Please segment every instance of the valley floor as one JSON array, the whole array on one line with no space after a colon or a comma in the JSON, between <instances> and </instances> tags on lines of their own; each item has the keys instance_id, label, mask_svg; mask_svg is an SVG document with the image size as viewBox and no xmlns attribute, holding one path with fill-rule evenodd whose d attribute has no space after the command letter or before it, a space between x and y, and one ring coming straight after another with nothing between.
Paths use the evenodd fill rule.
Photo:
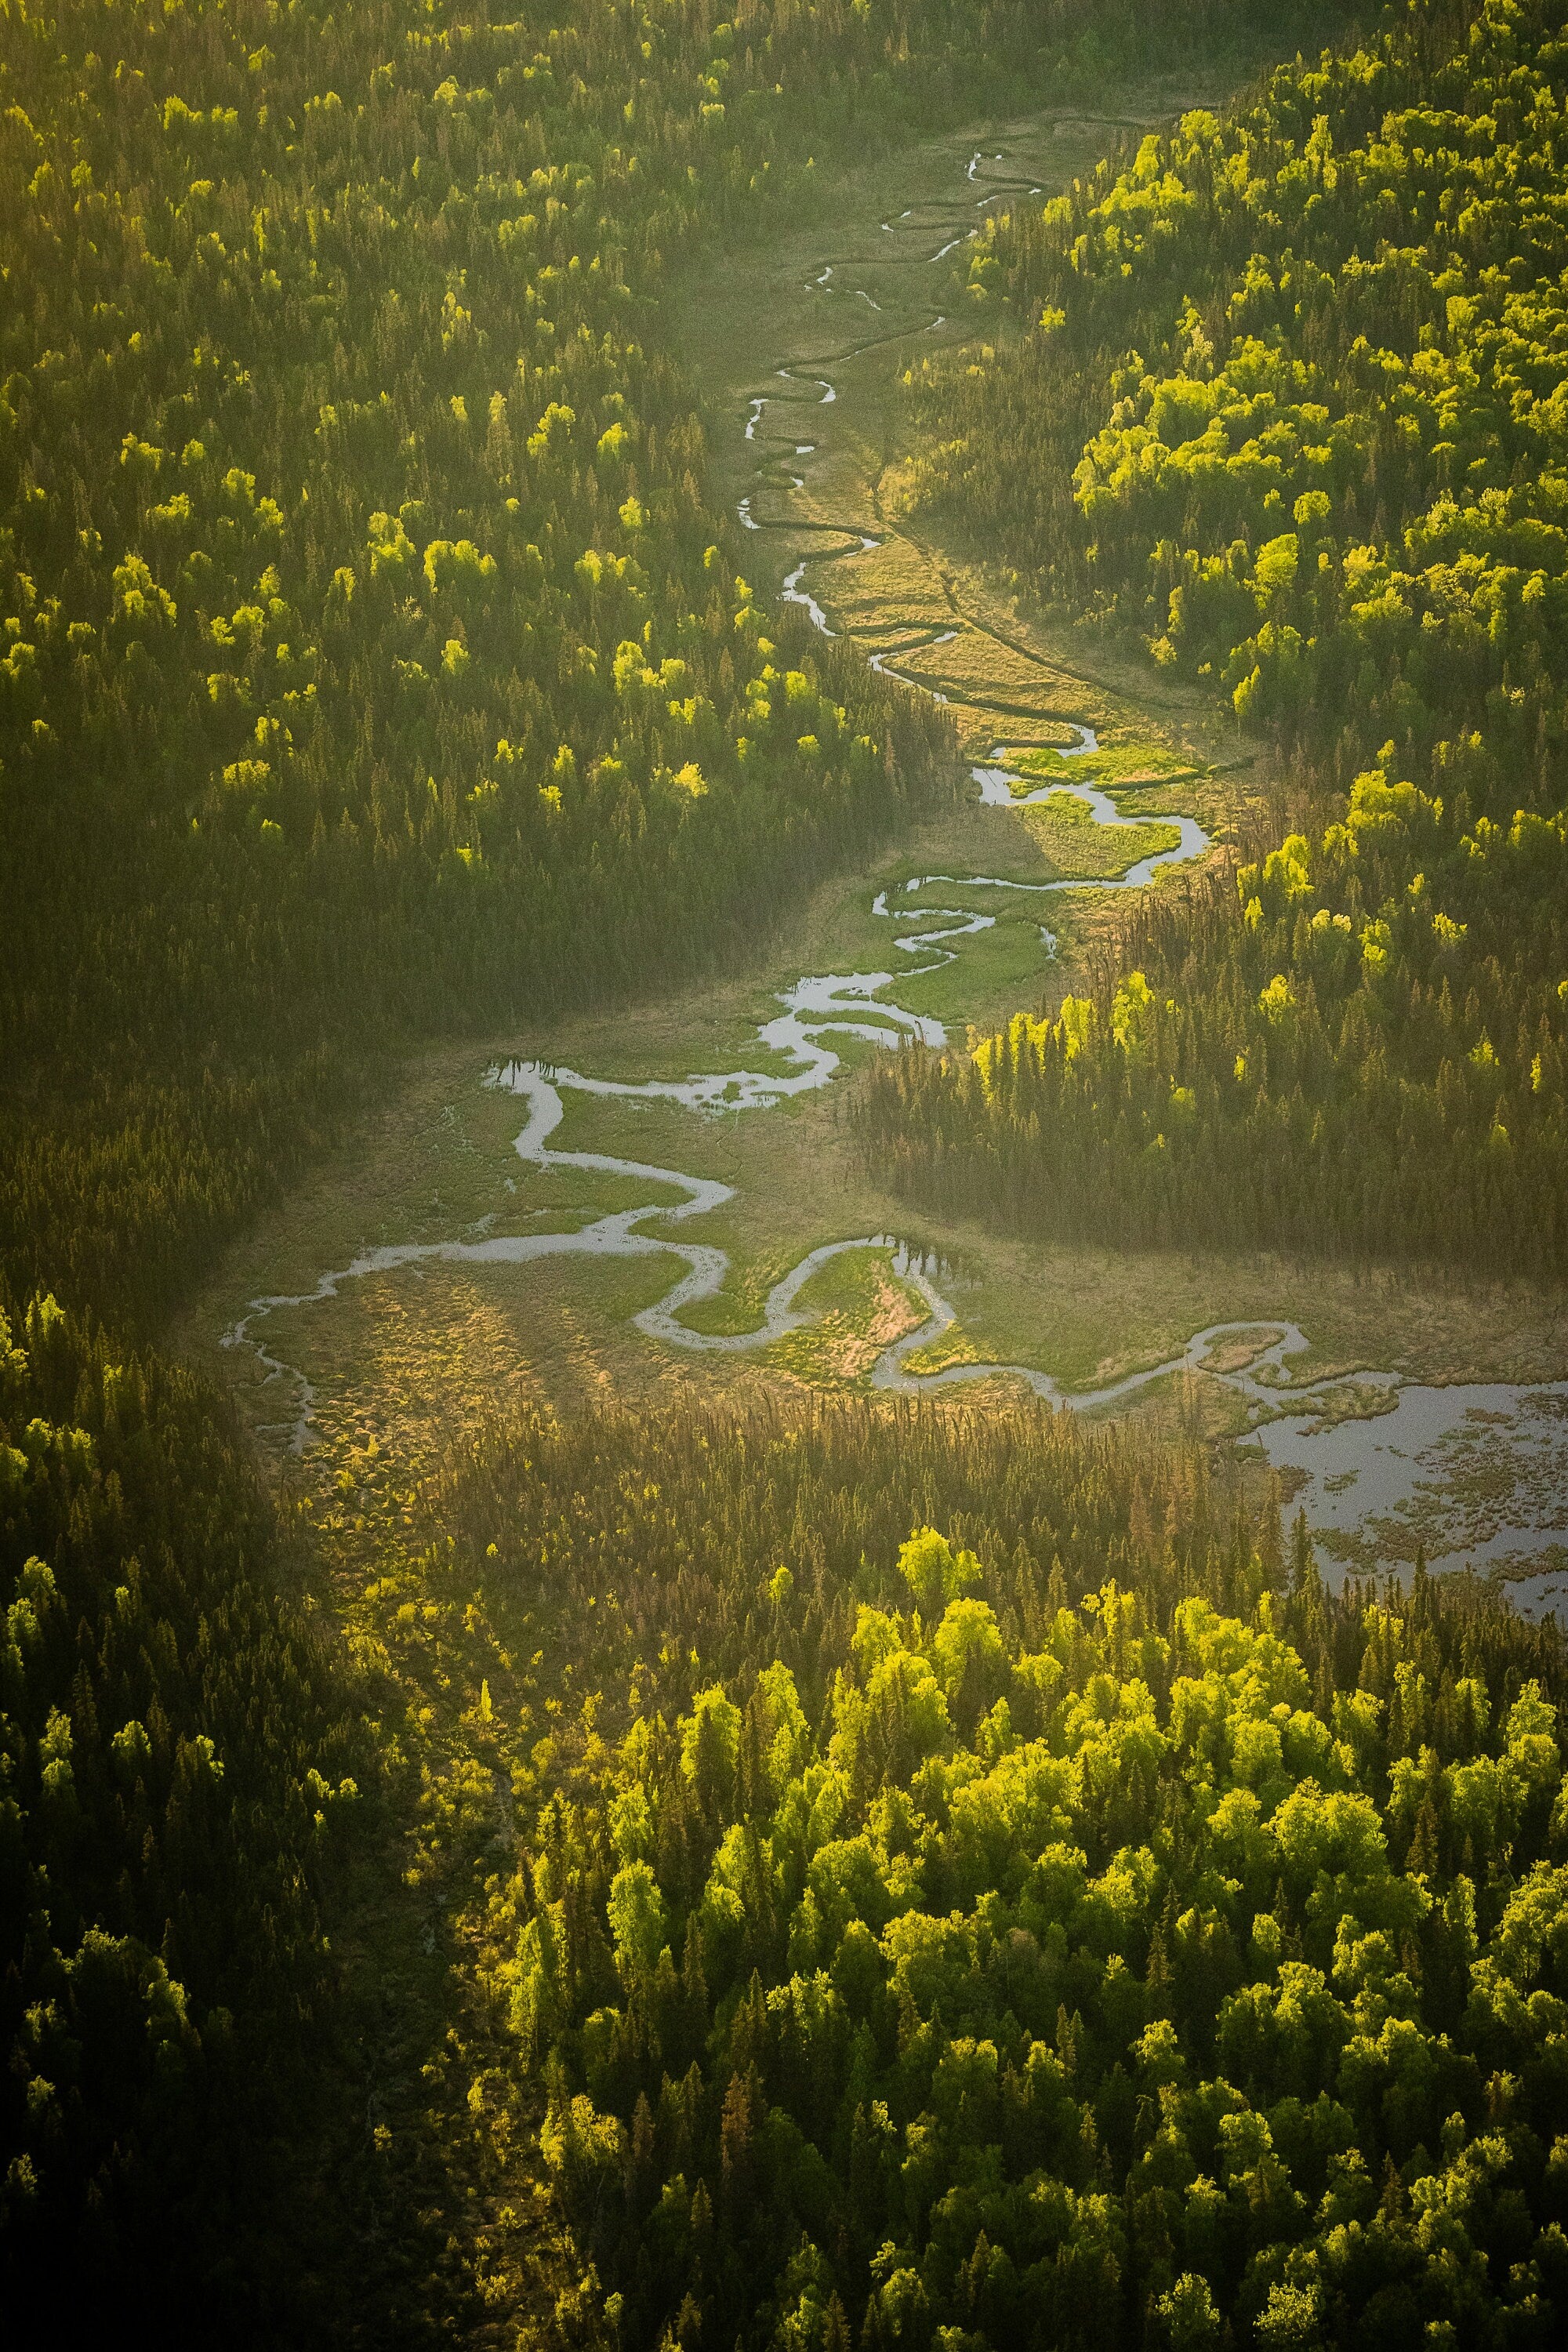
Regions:
<instances>
[{"instance_id":1,"label":"valley floor","mask_svg":"<svg viewBox=\"0 0 1568 2352\"><path fill-rule=\"evenodd\" d=\"M1124 115L1053 115L946 136L823 192L815 215L775 244L693 273L674 298L676 334L704 391L716 463L737 508L758 585L952 709L963 753L958 798L784 919L752 971L638 1006L428 1052L389 1076L381 1117L236 1248L183 1329L187 1350L232 1381L265 1448L310 1490L357 1485L367 1449L417 1476L454 1438L521 1397L572 1410L607 1398L729 1397L775 1382L869 1389L890 1349L934 1318L912 1268L936 1278L952 1319L900 1361L900 1377L1007 1365L1089 1392L1182 1359L1194 1334L1215 1325L1299 1328L1308 1345L1289 1360L1290 1389L1335 1380L1312 1427L1351 1417L1380 1451L1368 1410L1390 1400L1358 1371L1418 1383L1552 1381L1568 1365L1568 1311L1561 1299L1277 1263L1043 1247L910 1216L864 1166L842 1115L855 1065L914 1033L952 1041L1063 994L1116 920L1122 877L1153 870L1152 888L1183 887L1182 859L1223 849L1269 782L1224 712L1082 630L1026 610L1004 583L917 535L900 512L897 380L919 353L962 340L962 247L979 211L1081 169L1123 127L1164 119L1197 88L1130 92ZM1214 1350L1203 1370L1186 1367L1117 1402L1148 1420L1222 1438L1278 1412L1240 1393ZM519 1158L523 1106L486 1076L518 1063L571 1075L546 1155ZM723 1255L709 1293L679 1311L689 1343L641 1328L682 1270L649 1236ZM774 1286L813 1252L863 1235L879 1243L822 1265L793 1299L792 1329L740 1349ZM1416 1517L1373 1478L1384 1519L1341 1555L1362 1566L1409 1557ZM504 1255L634 1212L638 1255ZM813 1077L761 1036L784 1003L799 1011L812 1052L838 1066ZM1275 1455L1287 1496L1313 1488L1311 1448ZM674 1233L683 1179L715 1201ZM303 1301L249 1315L246 1347L225 1346L257 1300ZM1018 798L993 781L983 804L970 776L1015 773ZM1415 1463L1410 1485L1446 1477L1437 1461ZM1510 1513L1477 1521L1482 1550ZM626 1167L562 1166L577 1154Z\"/></svg>"}]
</instances>

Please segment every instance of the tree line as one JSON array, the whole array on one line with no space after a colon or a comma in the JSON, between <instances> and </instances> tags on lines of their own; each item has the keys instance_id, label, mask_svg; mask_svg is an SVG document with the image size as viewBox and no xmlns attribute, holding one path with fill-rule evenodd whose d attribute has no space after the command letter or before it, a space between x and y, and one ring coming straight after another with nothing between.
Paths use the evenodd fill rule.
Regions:
<instances>
[{"instance_id":1,"label":"tree line","mask_svg":"<svg viewBox=\"0 0 1568 2352\"><path fill-rule=\"evenodd\" d=\"M955 1188L1042 1231L1208 1241L1228 1238L1510 1269L1561 1270L1568 1240L1562 1154L1568 1131L1563 644L1568 580L1561 386L1568 232L1562 178L1566 51L1554 5L1436 6L1417 0L1368 42L1278 69L1253 104L1194 116L1040 210L1021 210L977 243L967 279L978 317L1005 298L1029 321L1023 338L963 373L930 363L909 388L926 446L922 494L987 530L1021 572L1141 635L1153 657L1227 690L1241 723L1270 733L1299 780L1297 827L1247 864L1132 915L1123 950L1050 1019L1021 1018L978 1053L874 1074L867 1134L910 1184L945 1199Z\"/></svg>"},{"instance_id":2,"label":"tree line","mask_svg":"<svg viewBox=\"0 0 1568 2352\"><path fill-rule=\"evenodd\" d=\"M616 1416L567 1431L529 1416L480 1440L417 1505L420 1526L387 1601L419 1595L437 1646L385 1607L382 1638L410 1703L447 1675L469 1696L460 1736L431 1743L423 1868L448 1910L467 1909L504 2034L474 2060L469 2186L506 2207L505 2152L531 2123L585 2263L577 2340L633 2346L1083 2345L1549 2344L1568 2287L1561 2155L1568 2100L1558 2059L1568 1877L1558 1713L1567 1683L1562 1637L1466 1578L1324 1591L1305 1533L1214 1486L1203 1465L1037 1408L980 1421L917 1406L780 1407L742 1416ZM502 2309L523 2256L519 2228L491 2227L476 2264ZM496 1781L510 1781L513 1830L497 1835Z\"/></svg>"}]
</instances>

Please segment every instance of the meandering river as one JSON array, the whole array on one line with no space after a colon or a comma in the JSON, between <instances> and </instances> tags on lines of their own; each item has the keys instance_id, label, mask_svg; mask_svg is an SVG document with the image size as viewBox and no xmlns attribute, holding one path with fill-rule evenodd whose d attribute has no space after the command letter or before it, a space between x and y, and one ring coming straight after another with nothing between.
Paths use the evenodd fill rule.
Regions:
<instances>
[{"instance_id":1,"label":"meandering river","mask_svg":"<svg viewBox=\"0 0 1568 2352\"><path fill-rule=\"evenodd\" d=\"M734 1196L728 1184L676 1169L555 1147L569 1095L672 1102L700 1116L765 1111L836 1079L846 1037L893 1051L912 1039L944 1045L942 1024L898 1003L900 982L953 960L996 916L944 905L931 893L1031 893L1042 905L1068 889L1144 887L1161 868L1203 857L1210 840L1193 814L1170 817L1173 844L1125 867L1115 856L1117 833L1149 821L1123 815L1107 793L1064 773L1028 792L1008 758L1017 736L970 771L980 801L1001 807L1069 793L1105 835L1107 869L1101 876L1029 884L984 874L916 875L874 899L871 913L889 924L888 970L802 976L756 1029L754 1066L637 1082L521 1060L492 1070L486 1082L516 1097L524 1114L514 1148L525 1164L630 1181L648 1194L636 1204L554 1233L483 1234L368 1249L300 1294L253 1298L225 1343L254 1351L268 1379L293 1384L292 1445L309 1443L313 1396L303 1378L268 1350L261 1331L274 1315L335 1297L346 1283L416 1265L514 1265L565 1256L668 1259L675 1277L660 1298L632 1319L648 1339L682 1350L733 1354L758 1349L812 1321L800 1295L820 1267L850 1251L891 1251L893 1269L927 1306L926 1319L880 1352L869 1375L873 1389L910 1395L1006 1375L1053 1404L1109 1411L1173 1372L1202 1370L1234 1391L1257 1431L1253 1441L1300 1496L1331 1574L1412 1557L1419 1541L1438 1567L1474 1562L1509 1570L1517 1602L1530 1613L1568 1607L1568 1383L1431 1387L1384 1371L1297 1383L1289 1364L1310 1343L1295 1323L1224 1323L1198 1331L1170 1359L1099 1389L1068 1392L1037 1367L969 1362L922 1374L909 1365L957 1320L940 1286L945 1268L884 1233L833 1240L809 1252L769 1293L756 1328L741 1335L698 1332L685 1317L719 1293L731 1273L728 1254L689 1229ZM952 258L987 208L1039 186L1014 156L981 151L956 166L952 193L877 225L889 247L857 260L827 257L809 279L815 298L873 329L847 334L837 354L780 365L768 389L748 396L739 427L757 463L738 510L742 527L811 537L781 590L826 635L837 635L828 573L837 562L878 549L879 536L852 523L821 522L792 508L819 452L809 415L837 403L844 369L872 349L941 330ZM943 700L994 707L930 658L973 625L960 614L952 626L912 625L867 651L872 666ZM1058 750L1095 751L1094 732L1066 711L1050 714Z\"/></svg>"}]
</instances>

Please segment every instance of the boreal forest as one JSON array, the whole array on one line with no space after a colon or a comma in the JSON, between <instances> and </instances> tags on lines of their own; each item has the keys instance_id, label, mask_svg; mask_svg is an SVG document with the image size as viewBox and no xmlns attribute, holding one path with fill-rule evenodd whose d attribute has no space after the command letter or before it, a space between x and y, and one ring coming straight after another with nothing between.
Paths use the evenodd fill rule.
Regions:
<instances>
[{"instance_id":1,"label":"boreal forest","mask_svg":"<svg viewBox=\"0 0 1568 2352\"><path fill-rule=\"evenodd\" d=\"M0 0L0 2312L18 2346L107 2329L185 2345L708 2352L1551 2352L1568 2317L1568 0Z\"/></svg>"},{"instance_id":2,"label":"boreal forest","mask_svg":"<svg viewBox=\"0 0 1568 2352\"><path fill-rule=\"evenodd\" d=\"M1226 1232L1383 1258L1402 1255L1560 1269L1568 1247L1568 929L1563 627L1568 617L1568 443L1563 436L1568 48L1559 11L1516 6L1399 11L1363 47L1280 68L1252 105L1194 115L1034 215L1022 212L975 245L967 292L983 308L1008 298L1029 321L1016 343L957 374L928 365L912 387L924 436L922 499L957 504L1016 563L1121 617L1161 664L1214 681L1243 725L1271 731L1294 773L1296 827L1175 905L1142 908L1114 957L1047 1023L1028 1011L962 1061L879 1073L871 1129L910 1183L935 1196L972 1181L998 1213L1056 1231L1203 1240Z\"/></svg>"}]
</instances>

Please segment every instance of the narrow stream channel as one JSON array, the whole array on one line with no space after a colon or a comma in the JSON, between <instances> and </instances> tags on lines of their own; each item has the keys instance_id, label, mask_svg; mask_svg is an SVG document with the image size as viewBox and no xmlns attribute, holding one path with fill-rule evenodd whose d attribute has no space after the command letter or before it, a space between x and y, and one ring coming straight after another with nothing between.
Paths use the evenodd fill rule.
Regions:
<instances>
[{"instance_id":1,"label":"narrow stream channel","mask_svg":"<svg viewBox=\"0 0 1568 2352\"><path fill-rule=\"evenodd\" d=\"M891 1251L894 1272L926 1303L927 1319L878 1356L869 1381L879 1391L911 1394L1007 1375L1055 1406L1110 1410L1175 1371L1205 1370L1242 1401L1263 1454L1298 1494L1331 1577L1408 1559L1422 1542L1434 1566L1506 1568L1516 1603L1529 1614L1568 1610L1568 1382L1428 1387L1378 1370L1297 1384L1289 1365L1310 1342L1293 1322L1226 1323L1205 1328L1169 1360L1096 1390L1068 1392L1037 1368L973 1362L922 1375L907 1367L958 1319L938 1286L945 1269L885 1233L839 1239L813 1249L769 1293L757 1328L742 1335L696 1332L683 1316L721 1291L731 1270L727 1252L683 1230L734 1197L723 1181L612 1156L554 1149L568 1094L676 1103L700 1116L764 1110L833 1082L842 1060L830 1039L848 1037L894 1051L913 1038L936 1047L947 1042L942 1024L897 1003L900 982L956 960L961 940L994 926L995 916L929 902L930 889L1030 892L1044 901L1067 889L1144 887L1161 868L1203 857L1210 836L1187 814L1161 820L1177 834L1174 845L1102 876L1028 884L984 875L915 876L873 900L871 913L889 922L889 970L801 977L756 1031L757 1066L637 1083L521 1060L489 1072L487 1083L516 1096L525 1113L514 1149L527 1165L629 1179L653 1196L572 1230L393 1244L366 1251L301 1295L253 1298L224 1345L252 1349L267 1379L292 1384L297 1406L285 1429L296 1452L310 1443L313 1394L304 1378L268 1350L258 1330L272 1315L335 1297L346 1282L416 1265L512 1265L557 1257L673 1258L682 1269L662 1297L632 1318L647 1338L689 1351L735 1354L758 1349L815 1320L798 1296L818 1269L849 1251ZM772 389L748 397L741 429L758 463L737 512L743 529L809 533L816 543L784 577L782 593L826 636L841 634L806 578L881 543L857 525L814 520L790 509L818 452L808 415L838 400L837 373L869 350L942 329L951 257L975 230L975 215L1040 186L1005 155L980 151L957 166L952 201L920 203L879 228L894 244L873 261L826 260L808 279L815 298L889 322L831 356L780 365ZM1059 777L1026 793L1002 741L971 772L982 803L1005 807L1069 793L1107 836L1109 865L1118 830L1145 827L1093 784ZM980 712L996 708L971 688L908 667L974 625L913 627L867 655L874 668ZM1067 757L1098 749L1093 731L1065 712L1051 717Z\"/></svg>"}]
</instances>

